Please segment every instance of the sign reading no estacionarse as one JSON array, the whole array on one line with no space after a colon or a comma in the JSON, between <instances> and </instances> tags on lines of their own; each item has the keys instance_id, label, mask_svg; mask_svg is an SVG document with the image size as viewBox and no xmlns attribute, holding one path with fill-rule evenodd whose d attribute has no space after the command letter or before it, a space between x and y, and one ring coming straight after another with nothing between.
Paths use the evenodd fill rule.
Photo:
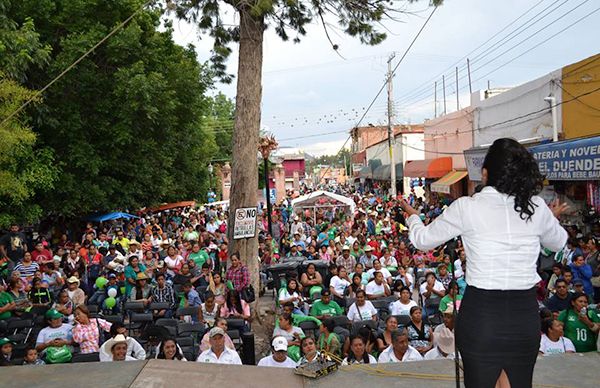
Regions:
<instances>
[{"instance_id":1,"label":"sign reading no estacionarse","mask_svg":"<svg viewBox=\"0 0 600 388\"><path fill-rule=\"evenodd\" d=\"M251 238L256 235L256 225L257 207L249 207L247 208L239 208L235 210L235 215L233 235L233 239Z\"/></svg>"}]
</instances>

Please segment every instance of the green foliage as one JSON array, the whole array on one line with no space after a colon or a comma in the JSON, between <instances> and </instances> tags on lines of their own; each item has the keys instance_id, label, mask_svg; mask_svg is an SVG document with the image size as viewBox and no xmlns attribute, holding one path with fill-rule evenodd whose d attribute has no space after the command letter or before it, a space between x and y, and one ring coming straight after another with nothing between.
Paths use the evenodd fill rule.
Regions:
<instances>
[{"instance_id":1,"label":"green foliage","mask_svg":"<svg viewBox=\"0 0 600 388\"><path fill-rule=\"evenodd\" d=\"M230 99L222 93L219 93L215 96L207 99L208 107L208 115L204 118L202 127L208 132L213 132L218 150L217 155L219 159L230 159L232 152L232 137L235 115L235 102Z\"/></svg>"},{"instance_id":2,"label":"green foliage","mask_svg":"<svg viewBox=\"0 0 600 388\"><path fill-rule=\"evenodd\" d=\"M279 37L285 41L289 40L291 35L295 35L292 41L297 42L306 34L306 26L314 22L320 22L329 38L329 31L332 27L324 21L328 15L337 18L338 26L344 33L357 38L363 43L370 45L377 45L387 38L386 33L381 31L383 21L396 19L403 12L403 5L420 0L250 0L168 0L174 6L178 17L197 24L200 30L214 38L214 43L211 61L215 72L224 82L231 82L233 76L226 73L225 62L231 52L229 45L239 40L239 26L226 25L220 15L231 6L240 11L249 11L252 16L265 18L265 27L273 26ZM436 6L442 4L443 0L430 0L429 5ZM337 45L330 41L333 47L337 50Z\"/></svg>"},{"instance_id":3,"label":"green foliage","mask_svg":"<svg viewBox=\"0 0 600 388\"><path fill-rule=\"evenodd\" d=\"M34 203L33 198L37 195L43 195L53 189L58 172L54 164L54 155L50 149L36 146L36 135L29 126L28 116L19 113L0 126L0 227L4 227L13 222L30 222L38 218L42 212L42 208ZM2 122L27 100L34 99L34 103L38 103L39 99L35 98L35 93L19 84L25 77L25 70L41 65L48 60L49 47L41 43L31 20L27 19L20 25L6 17L5 12L8 2L0 0L0 122Z\"/></svg>"},{"instance_id":4,"label":"green foliage","mask_svg":"<svg viewBox=\"0 0 600 388\"><path fill-rule=\"evenodd\" d=\"M118 209L134 209L167 201L204 198L208 185L207 165L218 149L213 133L202 128L204 118L212 104L203 94L212 86L212 77L207 67L198 63L193 47L180 47L173 43L171 26L167 24L159 31L162 12L155 8L144 10L55 84L45 93L43 102L30 111L32 126L39 137L36 149L47 147L53 151L56 160L51 164L61 170L53 191L34 198L44 210L72 216ZM30 17L44 47L49 46L52 50L46 68L31 68L26 72L27 86L37 90L65 69L117 25L141 7L145 0L22 0L13 2L7 9L9 17L20 25Z\"/></svg>"}]
</instances>

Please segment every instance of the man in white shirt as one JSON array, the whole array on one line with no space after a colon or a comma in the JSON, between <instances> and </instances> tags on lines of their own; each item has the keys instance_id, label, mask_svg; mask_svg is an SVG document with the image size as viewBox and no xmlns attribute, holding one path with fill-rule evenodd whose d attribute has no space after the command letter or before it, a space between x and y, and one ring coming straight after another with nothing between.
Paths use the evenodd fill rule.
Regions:
<instances>
[{"instance_id":1,"label":"man in white shirt","mask_svg":"<svg viewBox=\"0 0 600 388\"><path fill-rule=\"evenodd\" d=\"M420 361L423 359L419 352L408 344L408 334L405 328L401 330L392 331L392 344L382 351L378 359L378 363L390 363L399 362Z\"/></svg>"},{"instance_id":2,"label":"man in white shirt","mask_svg":"<svg viewBox=\"0 0 600 388\"><path fill-rule=\"evenodd\" d=\"M213 363L220 364L239 365L243 364L237 352L226 347L225 344L225 333L223 329L219 327L213 327L209 333L209 338L210 348L202 352L195 361L203 363Z\"/></svg>"},{"instance_id":3,"label":"man in white shirt","mask_svg":"<svg viewBox=\"0 0 600 388\"><path fill-rule=\"evenodd\" d=\"M367 272L368 274L370 279L374 278L374 273L377 272L381 272L383 275L384 280L389 284L391 285L393 278L391 274L388 269L382 266L380 260L376 258L373 262L373 268L372 268Z\"/></svg>"},{"instance_id":4,"label":"man in white shirt","mask_svg":"<svg viewBox=\"0 0 600 388\"><path fill-rule=\"evenodd\" d=\"M440 281L436 279L434 272L428 272L426 275L426 280L420 287L420 293L423 299L423 302L428 301L430 302L430 306L427 306L427 314L428 316L436 313L437 306L435 304L439 305L441 298L445 296L446 291L443 285Z\"/></svg>"},{"instance_id":5,"label":"man in white shirt","mask_svg":"<svg viewBox=\"0 0 600 388\"><path fill-rule=\"evenodd\" d=\"M372 300L380 298L384 298L391 295L391 291L389 285L384 281L383 274L377 270L374 274L374 280L373 280L367 284L366 289L367 299Z\"/></svg>"},{"instance_id":6,"label":"man in white shirt","mask_svg":"<svg viewBox=\"0 0 600 388\"><path fill-rule=\"evenodd\" d=\"M436 341L437 345L426 353L424 357L425 360L452 359L454 359L454 333L448 328L444 327L444 328L438 331Z\"/></svg>"},{"instance_id":7,"label":"man in white shirt","mask_svg":"<svg viewBox=\"0 0 600 388\"><path fill-rule=\"evenodd\" d=\"M272 355L264 357L259 361L258 366L269 367L294 368L298 365L291 359L287 356L288 342L283 336L278 336L273 339L272 344L272 348L273 352Z\"/></svg>"}]
</instances>

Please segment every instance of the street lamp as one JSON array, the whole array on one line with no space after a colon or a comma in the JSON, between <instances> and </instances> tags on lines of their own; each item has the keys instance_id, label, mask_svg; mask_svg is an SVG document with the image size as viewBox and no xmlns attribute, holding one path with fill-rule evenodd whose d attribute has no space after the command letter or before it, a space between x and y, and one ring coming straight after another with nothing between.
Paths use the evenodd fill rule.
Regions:
<instances>
[{"instance_id":1,"label":"street lamp","mask_svg":"<svg viewBox=\"0 0 600 388\"><path fill-rule=\"evenodd\" d=\"M263 159L264 171L265 193L267 209L267 214L268 228L269 234L272 234L272 214L270 199L268 172L268 160L271 152L277 148L278 144L273 136L267 136L259 138L259 150Z\"/></svg>"}]
</instances>

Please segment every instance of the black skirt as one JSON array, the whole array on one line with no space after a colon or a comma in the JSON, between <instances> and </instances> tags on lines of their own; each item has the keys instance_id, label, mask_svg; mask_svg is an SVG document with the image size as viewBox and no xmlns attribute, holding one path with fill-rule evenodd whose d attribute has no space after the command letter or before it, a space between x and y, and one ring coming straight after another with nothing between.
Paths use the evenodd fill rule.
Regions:
<instances>
[{"instance_id":1,"label":"black skirt","mask_svg":"<svg viewBox=\"0 0 600 388\"><path fill-rule=\"evenodd\" d=\"M456 323L456 340L463 362L465 387L493 388L502 370L506 372L511 383L511 388L527 388L532 386L533 370L540 345L540 321L535 289L502 291L498 290L485 290L468 286L461 304Z\"/></svg>"}]
</instances>

